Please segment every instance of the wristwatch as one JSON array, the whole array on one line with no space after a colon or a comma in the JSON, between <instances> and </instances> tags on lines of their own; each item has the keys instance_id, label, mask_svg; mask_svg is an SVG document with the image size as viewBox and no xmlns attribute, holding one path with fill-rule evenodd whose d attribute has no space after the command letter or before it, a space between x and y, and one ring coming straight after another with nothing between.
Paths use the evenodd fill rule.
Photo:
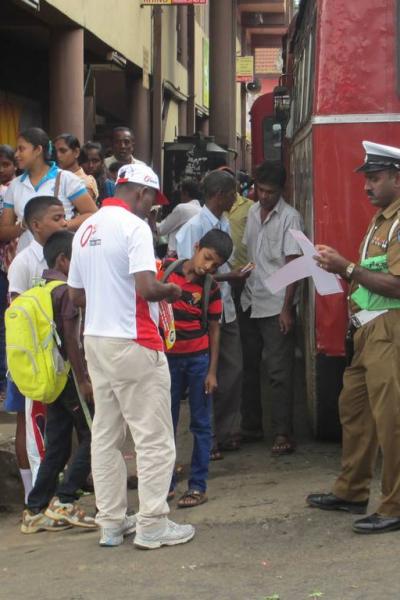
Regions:
<instances>
[{"instance_id":1,"label":"wristwatch","mask_svg":"<svg viewBox=\"0 0 400 600\"><path fill-rule=\"evenodd\" d=\"M346 279L351 280L356 264L352 262L350 263L349 263L345 270Z\"/></svg>"}]
</instances>

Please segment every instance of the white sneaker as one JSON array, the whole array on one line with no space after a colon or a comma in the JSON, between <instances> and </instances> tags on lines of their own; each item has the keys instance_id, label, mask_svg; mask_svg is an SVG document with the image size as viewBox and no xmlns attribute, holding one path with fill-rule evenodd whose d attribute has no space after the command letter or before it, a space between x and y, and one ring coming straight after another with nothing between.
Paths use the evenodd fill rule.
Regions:
<instances>
[{"instance_id":1,"label":"white sneaker","mask_svg":"<svg viewBox=\"0 0 400 600\"><path fill-rule=\"evenodd\" d=\"M101 537L99 542L100 546L107 547L112 547L121 545L123 542L124 536L135 533L136 529L136 518L135 514L130 516L126 516L124 522L120 527L114 528L101 528Z\"/></svg>"},{"instance_id":2,"label":"white sneaker","mask_svg":"<svg viewBox=\"0 0 400 600\"><path fill-rule=\"evenodd\" d=\"M70 524L70 525L87 529L97 529L97 526L93 517L88 516L78 503L62 503L58 497L54 497L48 506L45 512L45 516L55 520L56 521L65 521Z\"/></svg>"},{"instance_id":3,"label":"white sneaker","mask_svg":"<svg viewBox=\"0 0 400 600\"><path fill-rule=\"evenodd\" d=\"M195 532L195 528L191 525L180 525L168 519L166 519L165 529L161 532L136 534L134 541L135 546L142 549L156 549L162 546L172 546L186 543L193 539Z\"/></svg>"},{"instance_id":4,"label":"white sneaker","mask_svg":"<svg viewBox=\"0 0 400 600\"><path fill-rule=\"evenodd\" d=\"M27 534L36 533L42 531L60 531L71 528L70 524L63 520L55 520L48 517L42 512L35 514L31 513L28 509L24 509L22 517L21 532Z\"/></svg>"}]
</instances>

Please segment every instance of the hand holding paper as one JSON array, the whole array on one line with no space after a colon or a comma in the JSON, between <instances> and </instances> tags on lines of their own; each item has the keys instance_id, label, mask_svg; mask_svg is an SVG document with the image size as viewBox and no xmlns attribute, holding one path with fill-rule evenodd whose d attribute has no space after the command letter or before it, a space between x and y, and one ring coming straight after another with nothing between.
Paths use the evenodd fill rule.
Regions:
<instances>
[{"instance_id":1,"label":"hand holding paper","mask_svg":"<svg viewBox=\"0 0 400 600\"><path fill-rule=\"evenodd\" d=\"M337 276L322 270L317 264L313 257L319 253L310 240L306 237L302 231L291 229L289 231L298 243L303 252L302 256L290 262L280 269L267 279L266 283L271 292L275 293L293 283L307 277L312 277L317 291L320 295L328 295L344 292Z\"/></svg>"}]
</instances>

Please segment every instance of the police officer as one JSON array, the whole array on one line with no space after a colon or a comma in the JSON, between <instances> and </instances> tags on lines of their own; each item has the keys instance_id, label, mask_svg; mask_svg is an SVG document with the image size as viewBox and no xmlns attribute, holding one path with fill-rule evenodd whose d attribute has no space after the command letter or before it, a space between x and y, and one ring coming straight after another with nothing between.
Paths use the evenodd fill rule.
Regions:
<instances>
[{"instance_id":1,"label":"police officer","mask_svg":"<svg viewBox=\"0 0 400 600\"><path fill-rule=\"evenodd\" d=\"M400 529L400 149L369 142L363 142L366 156L364 165L356 170L365 174L365 190L372 204L378 208L361 246L361 257L357 265L339 255L337 251L327 246L317 246L318 254L315 259L321 268L346 278L350 283L350 309L354 348L354 355L344 374L343 388L339 400L339 410L343 433L342 468L330 494L310 494L307 499L309 506L327 510L340 510L358 514L366 514L371 481L379 449L383 454L382 475L382 495L380 505L375 513L354 522L353 530L358 533L381 533Z\"/></svg>"}]
</instances>

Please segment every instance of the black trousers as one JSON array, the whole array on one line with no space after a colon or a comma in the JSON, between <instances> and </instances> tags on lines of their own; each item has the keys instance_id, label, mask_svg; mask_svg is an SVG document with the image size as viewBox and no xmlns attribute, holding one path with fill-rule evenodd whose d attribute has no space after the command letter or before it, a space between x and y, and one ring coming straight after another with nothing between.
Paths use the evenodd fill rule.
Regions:
<instances>
[{"instance_id":1,"label":"black trousers","mask_svg":"<svg viewBox=\"0 0 400 600\"><path fill-rule=\"evenodd\" d=\"M213 396L214 416L214 433L217 443L222 444L229 442L234 436L239 434L240 428L240 413L243 365L239 326L237 319L234 322L221 324L220 333L220 344L217 375L218 387Z\"/></svg>"},{"instance_id":2,"label":"black trousers","mask_svg":"<svg viewBox=\"0 0 400 600\"><path fill-rule=\"evenodd\" d=\"M46 438L46 447L45 456L40 466L35 484L29 495L27 505L29 509L35 512L40 511L47 506L54 495L58 496L61 502L66 503L74 502L78 498L77 491L84 485L91 470L90 448L91 444L91 434L84 415L78 396L74 382L71 375L63 391L54 403L48 405L45 434ZM76 430L79 442L78 448L70 464L62 482L57 487L59 475L63 470L71 455L73 427Z\"/></svg>"},{"instance_id":3,"label":"black trousers","mask_svg":"<svg viewBox=\"0 0 400 600\"><path fill-rule=\"evenodd\" d=\"M242 434L258 436L263 434L263 411L261 395L261 378L266 376L270 387L270 398L272 413L272 435L291 435L293 430L293 406L294 386L295 340L294 330L285 336L280 330L278 316L263 318L250 318L250 309L244 313L241 309L239 315L243 354L243 383L241 412L242 416ZM266 373L261 373L261 364L264 357L266 365Z\"/></svg>"}]
</instances>

